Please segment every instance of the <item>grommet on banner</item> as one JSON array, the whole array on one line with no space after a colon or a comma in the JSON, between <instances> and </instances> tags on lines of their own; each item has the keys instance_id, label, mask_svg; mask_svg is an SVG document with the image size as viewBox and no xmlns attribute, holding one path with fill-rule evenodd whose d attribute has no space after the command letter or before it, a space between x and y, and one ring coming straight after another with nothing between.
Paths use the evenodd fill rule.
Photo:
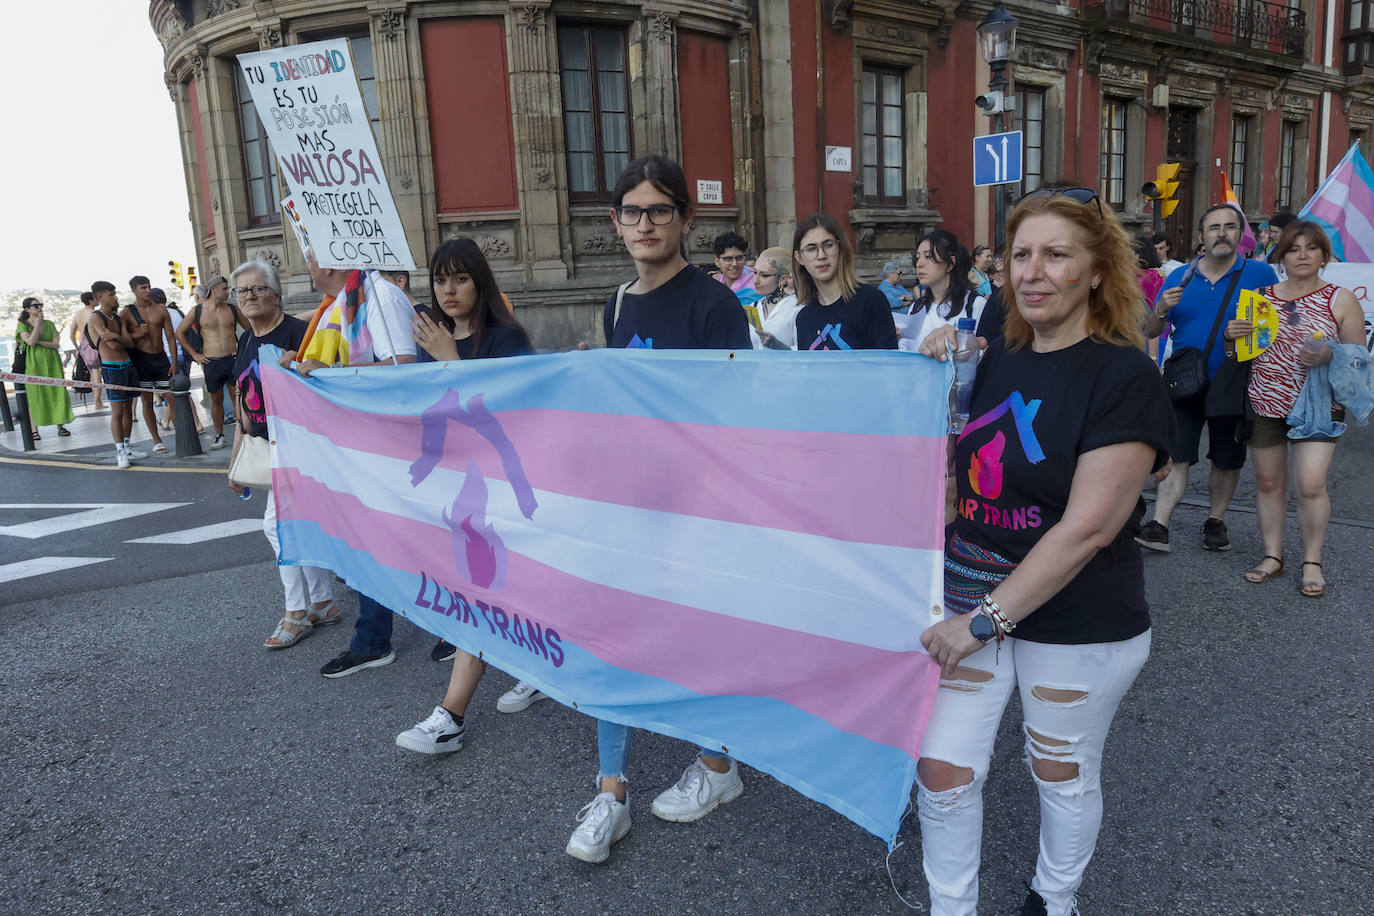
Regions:
<instances>
[{"instance_id":1,"label":"grommet on banner","mask_svg":"<svg viewBox=\"0 0 1374 916\"><path fill-rule=\"evenodd\" d=\"M932 608L931 613L936 616L942 615L943 611L941 605L934 605Z\"/></svg>"}]
</instances>

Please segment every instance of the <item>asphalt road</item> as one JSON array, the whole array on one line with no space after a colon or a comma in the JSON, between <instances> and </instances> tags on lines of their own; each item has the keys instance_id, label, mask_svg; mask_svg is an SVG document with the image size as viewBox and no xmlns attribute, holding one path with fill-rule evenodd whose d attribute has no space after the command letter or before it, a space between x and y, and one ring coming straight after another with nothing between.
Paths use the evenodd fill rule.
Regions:
<instances>
[{"instance_id":1,"label":"asphalt road","mask_svg":"<svg viewBox=\"0 0 1374 916\"><path fill-rule=\"evenodd\" d=\"M113 556L116 560L0 584L0 702L7 711L0 778L9 787L0 817L0 912L497 913L906 913L888 881L885 845L842 817L747 768L742 798L695 825L661 823L647 811L653 795L674 781L694 751L680 742L639 732L631 764L633 829L604 866L587 866L562 852L577 811L593 794L595 731L592 721L549 700L515 716L493 710L512 679L493 670L473 700L466 748L434 759L396 749L393 736L426 715L442 696L448 668L427 660L432 636L398 622L396 664L332 682L319 677L317 667L347 644L348 623L275 654L258 648L280 614L281 590L262 534L250 532L190 545L136 545L125 541L259 514L262 501L239 504L213 475L99 471L0 464L9 503L189 503L119 524L97 525L39 540L0 534L0 566L43 556ZM1369 912L1371 827L1370 630L1363 625L1374 580L1372 514L1355 500L1338 504L1326 561L1331 587L1320 602L1299 597L1294 575L1258 588L1239 578L1258 552L1253 514L1232 513L1233 552L1210 555L1184 535L1171 555L1149 557L1148 587L1155 618L1153 655L1116 720L1104 765L1107 819L1079 901L1086 914L1349 914ZM1039 809L1021 754L1015 700L1002 729L987 789L981 911L1015 913L1034 864ZM914 814L890 863L898 889L925 903ZM1374 438L1361 429L1343 446L1333 488L1356 492ZM0 509L0 527L53 517L58 511ZM1205 512L1185 505L1175 518L1178 532L1199 528ZM357 602L340 586L350 623Z\"/></svg>"}]
</instances>

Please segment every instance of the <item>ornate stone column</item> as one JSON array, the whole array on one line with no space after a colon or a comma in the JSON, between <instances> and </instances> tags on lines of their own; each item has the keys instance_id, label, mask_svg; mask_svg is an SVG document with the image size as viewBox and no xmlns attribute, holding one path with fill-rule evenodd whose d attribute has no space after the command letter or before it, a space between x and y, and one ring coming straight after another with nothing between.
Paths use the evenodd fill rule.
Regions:
<instances>
[{"instance_id":1,"label":"ornate stone column","mask_svg":"<svg viewBox=\"0 0 1374 916\"><path fill-rule=\"evenodd\" d=\"M762 0L759 6L759 48L762 82L764 207L767 218L765 234L770 244L789 246L796 226L795 153L791 67L790 12L787 0Z\"/></svg>"},{"instance_id":2,"label":"ornate stone column","mask_svg":"<svg viewBox=\"0 0 1374 916\"><path fill-rule=\"evenodd\" d=\"M681 161L680 115L677 96L678 76L676 20L677 9L666 4L647 2L643 4L643 17L631 31L629 50L630 79L632 98L641 103L633 113L636 151L662 153L676 160Z\"/></svg>"},{"instance_id":3,"label":"ornate stone column","mask_svg":"<svg viewBox=\"0 0 1374 916\"><path fill-rule=\"evenodd\" d=\"M518 191L521 215L519 233L522 260L528 267L527 281L539 284L567 280L570 267L563 254L572 248L558 176L564 170L559 152L561 135L556 38L546 16L551 0L512 0L506 22Z\"/></svg>"}]
</instances>

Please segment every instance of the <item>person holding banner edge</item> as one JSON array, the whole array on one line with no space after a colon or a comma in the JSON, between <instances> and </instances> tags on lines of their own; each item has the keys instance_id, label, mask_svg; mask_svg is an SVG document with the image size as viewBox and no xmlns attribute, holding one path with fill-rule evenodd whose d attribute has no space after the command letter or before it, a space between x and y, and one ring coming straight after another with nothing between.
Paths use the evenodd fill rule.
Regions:
<instances>
[{"instance_id":1,"label":"person holding banner edge","mask_svg":"<svg viewBox=\"0 0 1374 916\"><path fill-rule=\"evenodd\" d=\"M1097 840L1102 816L1101 763L1106 737L1119 704L1148 657L1151 635L1141 555L1132 538L1145 509L1139 491L1148 474L1167 465L1174 418L1156 367L1144 353L1140 324L1144 311L1132 245L1116 217L1089 188L1033 191L1016 206L1007 223L1010 265L1005 338L989 346L978 367L969 420L954 447L959 509L945 559L945 619L926 629L921 641L943 672L918 763L917 795L924 865L934 915L973 914L977 910L984 784L1000 720L1014 688L1021 694L1025 751L1041 801L1040 853L1022 916L1062 916L1076 911L1074 899ZM953 327L935 330L920 351L943 361L955 339Z\"/></svg>"}]
</instances>

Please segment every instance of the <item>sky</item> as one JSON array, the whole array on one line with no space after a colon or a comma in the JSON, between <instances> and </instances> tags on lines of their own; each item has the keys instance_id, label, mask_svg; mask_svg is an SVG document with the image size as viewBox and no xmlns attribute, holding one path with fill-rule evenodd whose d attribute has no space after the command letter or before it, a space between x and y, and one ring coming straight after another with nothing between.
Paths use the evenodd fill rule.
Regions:
<instances>
[{"instance_id":1,"label":"sky","mask_svg":"<svg viewBox=\"0 0 1374 916\"><path fill-rule=\"evenodd\" d=\"M165 85L162 49L148 21L148 0L47 0L5 4L6 27L13 37L0 56L0 85L5 86L6 141L0 144L0 165L9 176L2 199L6 205L0 228L0 291L34 288L85 289L96 279L111 280L122 292L133 274L149 275L155 285L166 285L169 259L193 265L195 253L175 110Z\"/></svg>"}]
</instances>

